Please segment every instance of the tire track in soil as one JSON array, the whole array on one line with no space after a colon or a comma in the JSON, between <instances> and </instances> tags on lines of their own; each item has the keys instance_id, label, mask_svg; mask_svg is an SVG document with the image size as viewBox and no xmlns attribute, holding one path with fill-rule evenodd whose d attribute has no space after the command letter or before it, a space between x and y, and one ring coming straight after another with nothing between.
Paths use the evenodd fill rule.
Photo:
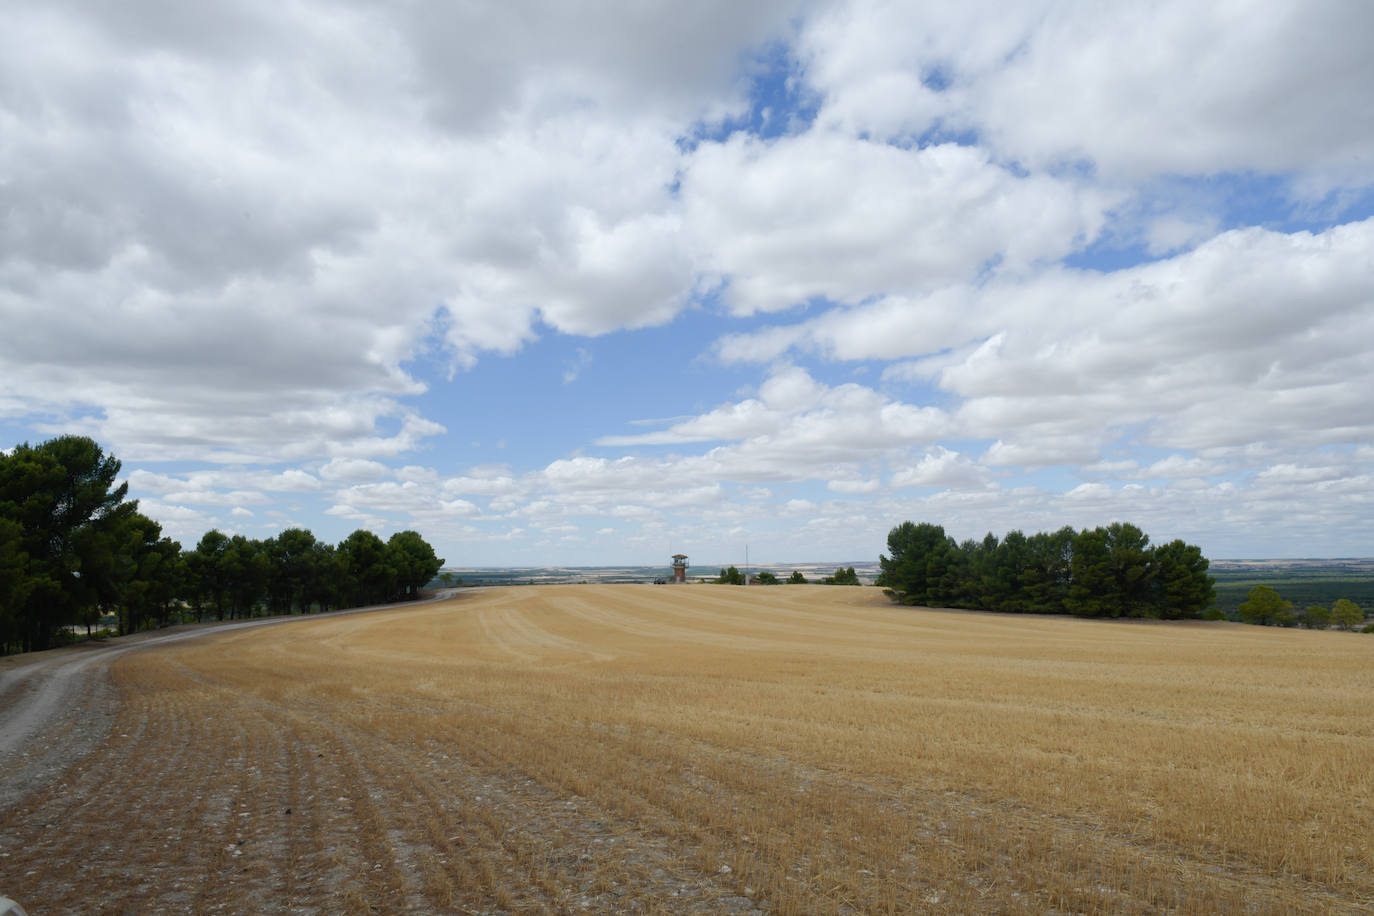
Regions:
<instances>
[{"instance_id":1,"label":"tire track in soil","mask_svg":"<svg viewBox=\"0 0 1374 916\"><path fill-rule=\"evenodd\" d=\"M351 762L355 783L363 793L374 797L384 784L390 791L388 834L395 862L404 863L401 876L409 904L421 897L442 905L458 893L482 912L583 910L651 910L655 901L683 894L684 880L672 887L658 885L636 891L606 880L598 863L587 853L569 856L567 850L592 848L611 840L668 865L672 858L661 841L642 837L632 844L627 828L604 810L590 809L586 801L559 796L520 773L500 773L453 758L451 744L433 745L425 754L402 753L383 735L333 722L328 726L335 753ZM424 866L444 868L444 880L422 874Z\"/></svg>"},{"instance_id":2,"label":"tire track in soil","mask_svg":"<svg viewBox=\"0 0 1374 916\"><path fill-rule=\"evenodd\" d=\"M975 906L985 893L1017 880L1001 864L1010 837L1062 859L1064 886L1019 886L1010 912L1190 909L1178 888L1189 889L1195 903L1238 880L1257 911L1281 899L1265 893L1271 877L1237 863L1214 864L1127 836L974 797L821 770L773 753L700 741L672 732L604 726L588 741L595 724L530 718L527 710L415 704L413 696L312 693L309 685L258 684L251 658L224 656L179 651L153 653L119 666L126 705L108 745L23 809L0 816L0 875L26 870L24 887L51 894L41 912L224 911L227 896L264 912L322 913L370 906L384 912L745 912L755 905L739 893L747 885L780 888L771 911L879 912L921 900L930 908ZM1138 886L1096 887L1092 883L1107 854L1148 862ZM923 870L937 865L966 875L963 887L925 885ZM815 830L802 845L776 833L779 822ZM790 806L788 818L758 807L760 797ZM890 837L886 851L865 847L860 838ZM557 757L560 741L578 748L575 760ZM1321 909L1325 888L1309 883L1315 909ZM873 873L885 867L901 875L881 883ZM734 866L728 877L714 871L722 860Z\"/></svg>"},{"instance_id":3,"label":"tire track in soil","mask_svg":"<svg viewBox=\"0 0 1374 916\"><path fill-rule=\"evenodd\" d=\"M460 738L418 756L413 741L405 749L368 724L352 725L342 720L337 706L274 703L259 712L282 722L296 746L323 747L340 768L335 784L352 786L353 822L372 823L375 836L386 835L390 849L374 846L364 859L388 858L380 872L394 871L372 890L399 895L410 905L422 899L445 906L457 892L484 911L497 912L507 909L565 911L573 900L578 908L660 910L664 899L699 897L728 902L716 911L740 911L742 901L735 889L695 873L695 867L660 837L637 835L635 828L604 809L589 809L586 800L566 798L512 770L508 762L488 759L482 767L448 752L462 746ZM636 890L602 873L626 869L619 854L607 863L585 853L569 858L567 850L603 845L635 848L629 856L669 866L686 877L675 877L662 867L654 869L654 884Z\"/></svg>"},{"instance_id":4,"label":"tire track in soil","mask_svg":"<svg viewBox=\"0 0 1374 916\"><path fill-rule=\"evenodd\" d=\"M700 850L713 850L754 886L784 887L772 903L806 912L872 912L900 910L895 901L938 900L942 906L977 908L994 889L1008 890L1024 912L1090 909L1141 912L1198 909L1195 905L1244 899L1259 912L1274 907L1281 883L1300 883L1316 910L1337 913L1358 912L1342 902L1336 889L1320 882L1269 875L1262 867L1223 856L1200 858L1171 844L1143 836L1112 833L1091 822L1020 809L994 799L854 777L800 764L777 754L752 753L666 733L657 737L604 727L594 746L546 720L494 723L496 731L547 730L548 738L581 747L580 771L562 771L561 789L573 793L585 788L620 820L634 820L641 829L695 838ZM1061 863L1063 887L1024 882L1006 870L1008 839ZM770 834L777 813L749 805L764 784L794 808L790 823L816 825L816 834L791 859L780 851L795 847L797 838ZM1123 861L1136 876L1130 887L1102 883L1103 860ZM923 875L925 865L938 860L959 877L955 887L938 890ZM892 845L877 851L868 840L887 834ZM511 737L517 746L528 736Z\"/></svg>"},{"instance_id":5,"label":"tire track in soil","mask_svg":"<svg viewBox=\"0 0 1374 916\"><path fill-rule=\"evenodd\" d=\"M221 844L209 851L218 868L207 875L195 907L204 913L223 910L225 874L233 874L231 899L250 902L260 911L272 912L287 902L293 912L327 912L332 900L344 899L366 907L368 900L386 899L392 888L363 864L376 865L383 857L355 824L366 812L356 796L356 776L340 755L329 753L327 741L318 734L303 740L273 708L246 691L211 679L177 661L177 674L201 685L214 696L203 702L239 726L233 736L217 735L214 740L239 751L220 766L235 774L232 796L220 797ZM346 801L350 816L338 814ZM196 710L181 710L179 716L195 715Z\"/></svg>"}]
</instances>

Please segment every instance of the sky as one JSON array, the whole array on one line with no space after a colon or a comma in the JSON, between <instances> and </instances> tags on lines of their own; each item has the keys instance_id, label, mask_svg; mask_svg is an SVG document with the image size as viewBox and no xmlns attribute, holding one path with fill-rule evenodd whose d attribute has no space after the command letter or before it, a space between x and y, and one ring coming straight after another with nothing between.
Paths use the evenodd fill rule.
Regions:
<instances>
[{"instance_id":1,"label":"sky","mask_svg":"<svg viewBox=\"0 0 1374 916\"><path fill-rule=\"evenodd\" d=\"M1132 521L1159 543L1181 537L1214 558L1374 556L1374 53L1374 4L1348 0L1097 2L503 2L499 4L18 0L0 31L0 448L71 433L91 436L118 459L140 509L189 548L210 528L264 539L295 525L335 543L357 528L419 531L452 566L665 564L677 552L705 562L870 560L884 550L887 530L905 520L936 522L957 539Z\"/></svg>"}]
</instances>

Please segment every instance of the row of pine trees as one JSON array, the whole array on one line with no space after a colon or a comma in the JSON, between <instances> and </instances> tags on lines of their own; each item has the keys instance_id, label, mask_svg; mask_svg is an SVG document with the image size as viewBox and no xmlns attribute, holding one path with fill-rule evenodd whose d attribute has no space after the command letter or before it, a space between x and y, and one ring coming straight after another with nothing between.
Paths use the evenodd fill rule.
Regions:
<instances>
[{"instance_id":1,"label":"row of pine trees","mask_svg":"<svg viewBox=\"0 0 1374 916\"><path fill-rule=\"evenodd\" d=\"M1078 531L1066 526L1054 532L1029 535L1013 530L1000 540L990 533L981 541L956 542L937 524L907 522L890 529L887 555L880 557L882 572L877 584L885 586L896 600L913 605L1045 614L1070 614L1086 617L1125 617L1175 619L1200 617L1215 601L1214 579L1208 574L1209 562L1197 547L1178 540L1152 547L1146 534L1127 522Z\"/></svg>"},{"instance_id":2,"label":"row of pine trees","mask_svg":"<svg viewBox=\"0 0 1374 916\"><path fill-rule=\"evenodd\" d=\"M304 612L414 598L444 563L416 531L402 531L384 541L371 531L356 530L336 546L321 542L299 527L262 541L212 530L204 535L194 550L186 551L127 498L127 484L117 482L122 464L88 437L63 436L32 446L24 444L0 455L0 653L46 649L60 642L71 627L90 627L106 615L115 615L119 634L186 620Z\"/></svg>"}]
</instances>

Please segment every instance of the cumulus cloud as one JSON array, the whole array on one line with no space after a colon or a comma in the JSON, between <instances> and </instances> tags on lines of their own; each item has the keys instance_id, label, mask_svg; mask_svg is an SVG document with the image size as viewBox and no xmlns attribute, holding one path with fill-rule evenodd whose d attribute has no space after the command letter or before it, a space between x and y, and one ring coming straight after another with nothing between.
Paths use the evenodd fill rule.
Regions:
<instances>
[{"instance_id":1,"label":"cumulus cloud","mask_svg":"<svg viewBox=\"0 0 1374 916\"><path fill-rule=\"evenodd\" d=\"M1143 427L1142 441L1158 447L1196 449L1269 441L1300 444L1368 441L1374 434L1374 403L1359 392L1374 382L1362 342L1374 338L1374 264L1366 254L1374 245L1374 219L1314 232L1281 233L1257 228L1230 231L1173 258L1110 273L1052 268L1014 282L951 287L914 300L889 298L852 309L839 308L792 327L792 349L846 359L896 359L946 353L936 365L889 374L889 381L931 381L958 401L939 429L996 441L985 460L1000 465L1094 462L1125 426ZM754 345L727 338L721 351L738 356ZM765 344L760 355L778 356Z\"/></svg>"},{"instance_id":2,"label":"cumulus cloud","mask_svg":"<svg viewBox=\"0 0 1374 916\"><path fill-rule=\"evenodd\" d=\"M809 78L827 100L817 119L838 129L896 139L926 136L929 132L972 133L1006 158L1031 166L1087 161L1107 175L1128 177L1256 171L1284 174L1317 169L1340 181L1367 184L1374 145L1374 116L1361 99L1362 87L1374 81L1374 64L1362 39L1374 26L1374 12L1339 1L1206 6L1175 0L1145 6L1059 3L890 4L858 0L837 5L807 20L799 43Z\"/></svg>"},{"instance_id":3,"label":"cumulus cloud","mask_svg":"<svg viewBox=\"0 0 1374 916\"><path fill-rule=\"evenodd\" d=\"M597 441L602 446L631 446L716 441L743 443L729 453L740 460L784 460L789 453L801 460L833 460L835 456L863 454L871 450L932 441L948 429L947 417L941 409L919 407L894 401L874 390L853 382L831 387L819 383L802 367L787 367L775 371L760 387L757 397L723 405L701 415L676 422L666 430L625 436L606 436Z\"/></svg>"},{"instance_id":4,"label":"cumulus cloud","mask_svg":"<svg viewBox=\"0 0 1374 916\"><path fill-rule=\"evenodd\" d=\"M794 4L701 4L668 17L581 6L522 13L513 3L480 11L425 4L405 10L347 10L306 2L287 12L249 5L192 22L161 5L131 4L114 13L98 6L59 3L10 11L0 45L0 125L7 140L0 154L0 309L6 328L0 360L16 410L49 412L139 458L243 462L330 456L372 458L408 452L443 428L403 405L426 387L403 365L426 347L439 347L455 366L470 365L482 352L511 353L536 336L539 323L568 333L593 335L668 321L688 300L697 282L671 192L684 124L727 117L746 103L735 65L746 50L786 34ZM399 419L401 433L379 436L379 426Z\"/></svg>"},{"instance_id":5,"label":"cumulus cloud","mask_svg":"<svg viewBox=\"0 0 1374 916\"><path fill-rule=\"evenodd\" d=\"M993 260L999 271L1015 272L1042 260L1059 258L1092 240L1101 226L1109 197L1054 178L1020 176L992 162L984 150L952 144L907 149L838 134L813 132L769 142L737 135L724 143L700 146L681 181L685 214L703 252L704 267L724 278L723 300L738 314L778 311L819 297L854 304L884 291L921 292L976 275Z\"/></svg>"},{"instance_id":6,"label":"cumulus cloud","mask_svg":"<svg viewBox=\"0 0 1374 916\"><path fill-rule=\"evenodd\" d=\"M939 447L924 455L916 465L899 469L892 475L891 485L895 487L958 487L975 486L987 480L987 472L965 456L944 447Z\"/></svg>"},{"instance_id":7,"label":"cumulus cloud","mask_svg":"<svg viewBox=\"0 0 1374 916\"><path fill-rule=\"evenodd\" d=\"M615 7L598 4L368 7L238 4L191 12L139 0L116 7L62 0L8 9L0 47L0 416L28 436L89 433L129 463L130 488L170 531L327 518L375 527L420 526L466 544L565 543L611 519L626 544L743 537L756 525L797 546L870 544L888 518L940 517L962 533L1123 517L1225 542L1226 531L1276 523L1321 543L1322 523L1365 535L1374 411L1365 342L1374 338L1374 220L1367 219L1374 145L1370 9L1338 0L1299 4L910 3L834 0ZM500 425L464 387L469 369L549 345L551 388L592 396L590 339L682 321L686 340L716 339L693 370L725 367L737 377L710 396L672 391L647 422L639 400L560 401L558 412ZM631 392L609 339L596 345L596 377ZM496 442L506 466L485 465L481 441ZM575 413L597 418L573 432L562 420ZM820 369L845 362L846 382Z\"/></svg>"},{"instance_id":8,"label":"cumulus cloud","mask_svg":"<svg viewBox=\"0 0 1374 916\"><path fill-rule=\"evenodd\" d=\"M319 469L319 476L328 481L347 481L351 482L375 480L387 474L388 468L379 462L363 459L341 458L333 458Z\"/></svg>"}]
</instances>

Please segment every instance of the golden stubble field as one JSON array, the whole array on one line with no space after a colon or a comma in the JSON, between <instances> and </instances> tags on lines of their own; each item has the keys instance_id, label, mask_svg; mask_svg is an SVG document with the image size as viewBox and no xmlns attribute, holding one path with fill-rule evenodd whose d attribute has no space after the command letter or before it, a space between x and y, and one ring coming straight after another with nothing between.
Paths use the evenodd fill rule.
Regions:
<instances>
[{"instance_id":1,"label":"golden stubble field","mask_svg":"<svg viewBox=\"0 0 1374 916\"><path fill-rule=\"evenodd\" d=\"M51 787L0 818L0 873L5 891L35 912L618 912L668 913L1149 912L1357 912L1374 904L1374 638L1220 624L1103 622L895 608L874 589L789 586L751 589L699 586L557 586L474 591L449 602L234 632L125 656L113 668L122 699L110 740Z\"/></svg>"}]
</instances>

